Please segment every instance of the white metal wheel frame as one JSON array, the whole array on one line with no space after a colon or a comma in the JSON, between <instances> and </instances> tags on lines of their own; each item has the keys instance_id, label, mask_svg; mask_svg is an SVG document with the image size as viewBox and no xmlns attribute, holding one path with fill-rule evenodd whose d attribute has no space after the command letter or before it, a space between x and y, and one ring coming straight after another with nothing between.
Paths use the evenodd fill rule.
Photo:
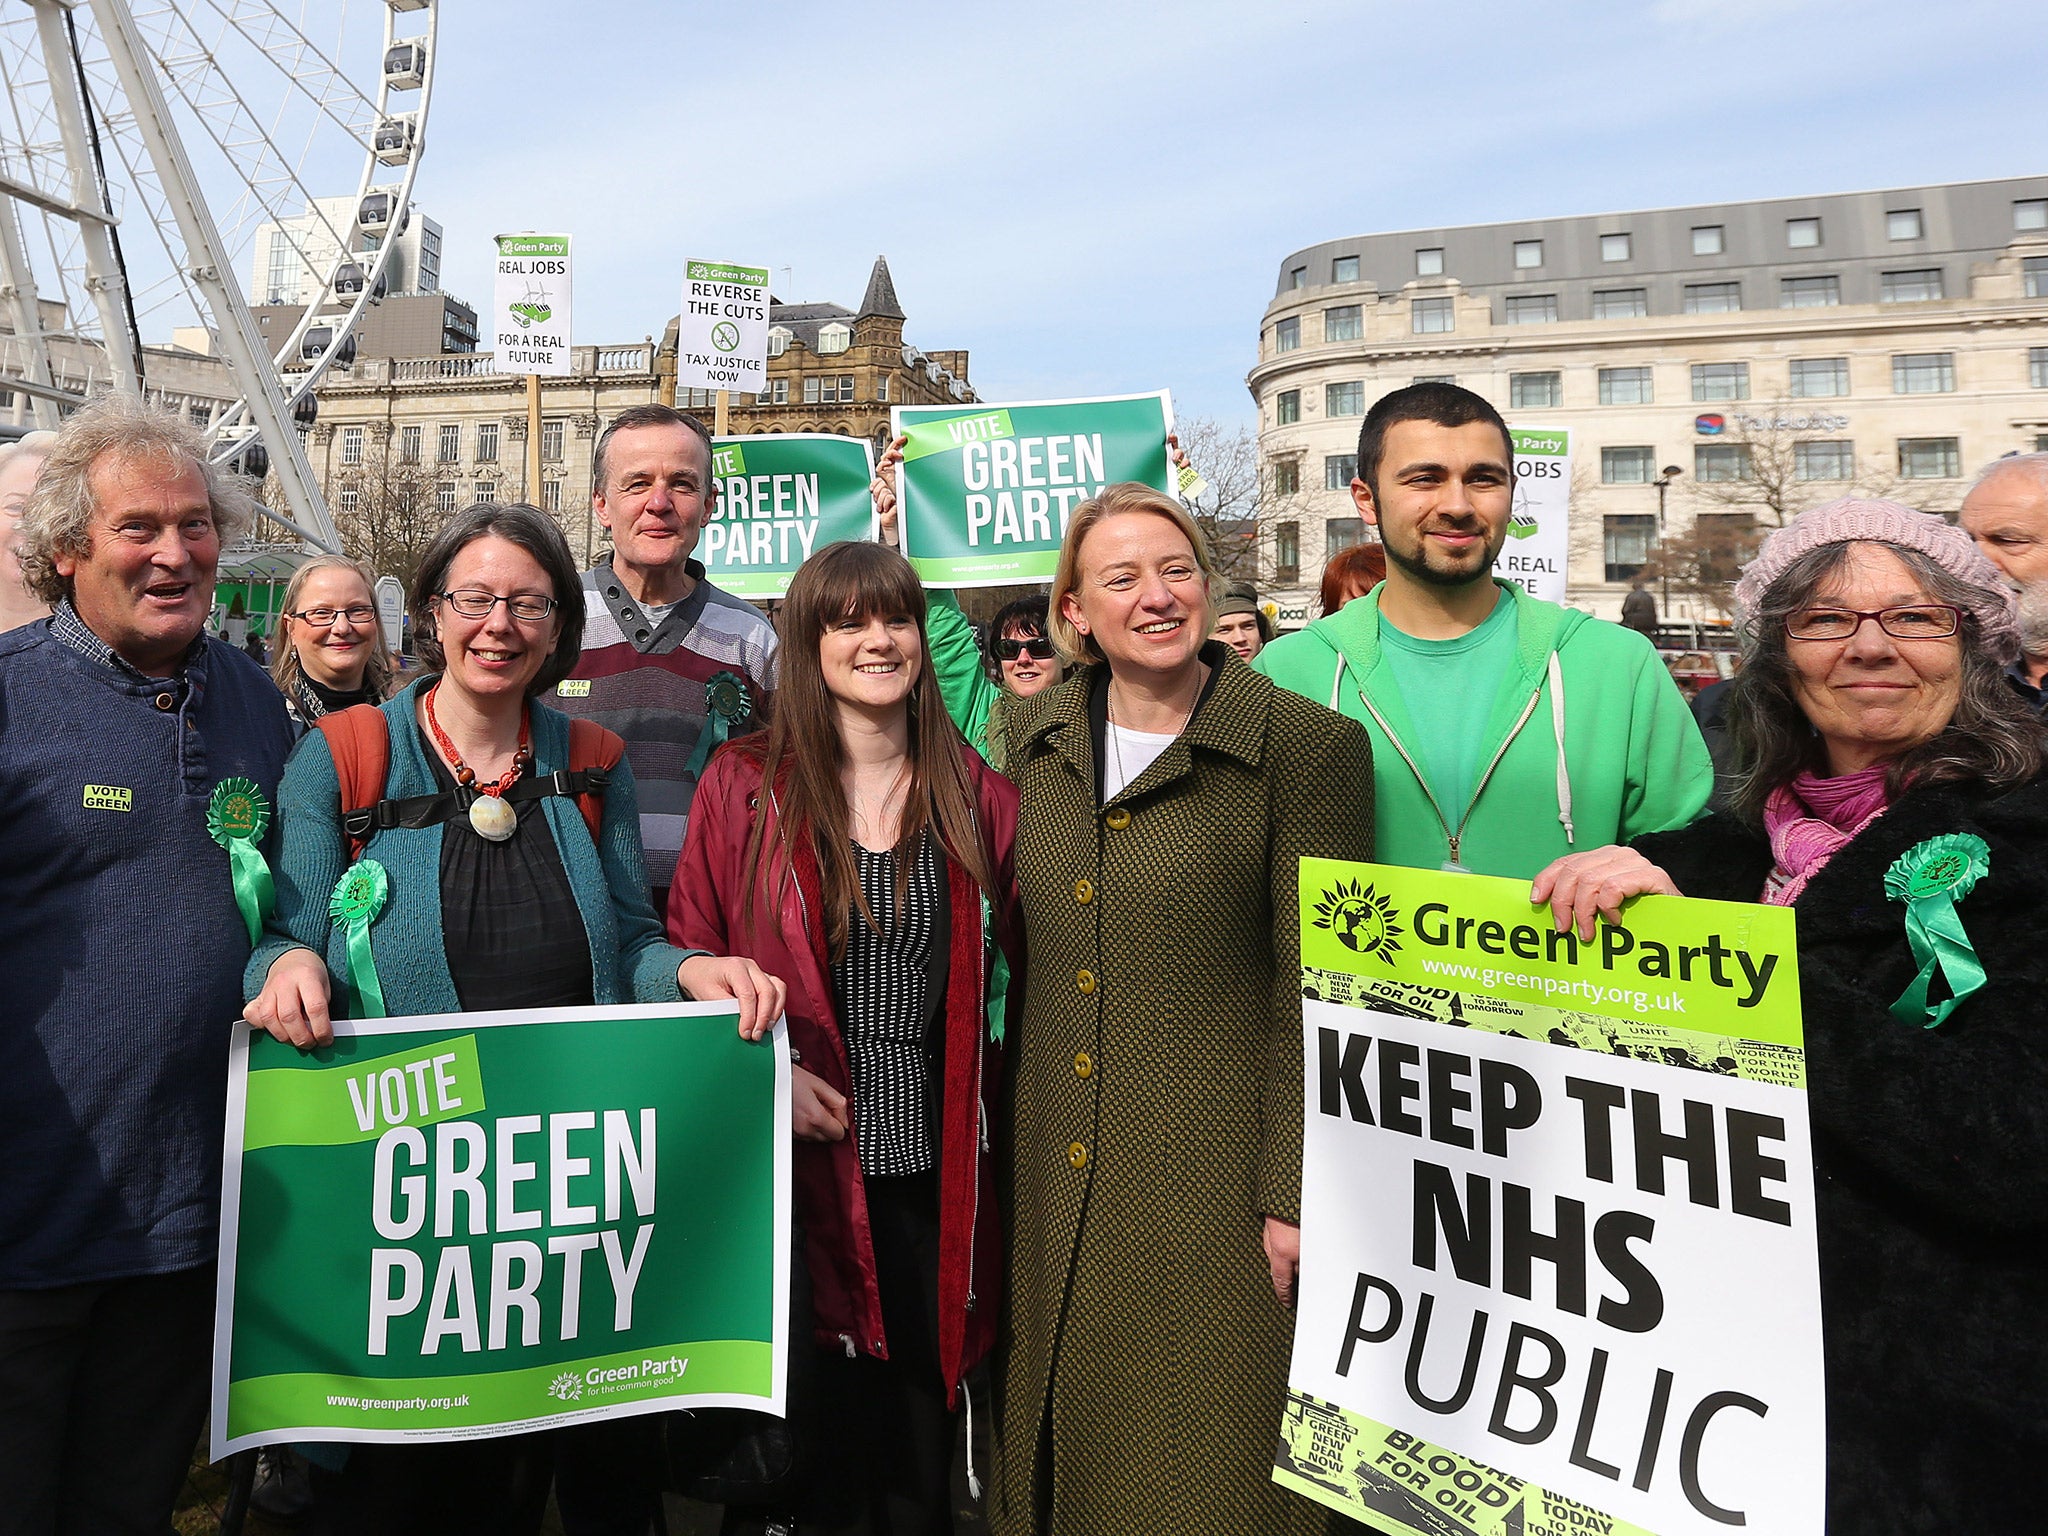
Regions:
<instances>
[{"instance_id":1,"label":"white metal wheel frame","mask_svg":"<svg viewBox=\"0 0 2048 1536\"><path fill-rule=\"evenodd\" d=\"M109 384L132 391L140 386L140 324L177 304L214 330L242 397L211 421L217 461L239 456L254 433L269 450L287 505L276 519L323 548L339 543L291 416L340 353L389 269L424 147L438 39L438 0L366 0L380 11L382 42L367 91L289 13L284 0L68 0L0 0L0 63L12 121L0 117L0 316L13 326L11 384L32 398L40 424L55 425L58 404L81 399L81 389L53 372L50 342L102 341ZM228 216L277 225L322 284L289 336L270 355L258 333L219 222L186 153L187 141L214 146L207 170L238 184ZM356 220L329 221L304 179L314 137L295 155L278 142L293 116L319 130L344 162L361 151L351 215L372 191L387 194L395 217L373 252L356 251ZM118 240L140 226L160 241L168 273L134 287ZM395 180L379 185L378 127L409 119L411 146ZM388 79L382 63L395 45L418 44L425 60L414 85ZM341 266L359 266L362 282L337 315L320 315ZM299 359L306 332L316 324L330 328L327 348L309 364ZM68 329L46 334L38 298L64 304ZM312 5L342 18L349 0ZM240 77L224 68L223 55L239 58Z\"/></svg>"}]
</instances>

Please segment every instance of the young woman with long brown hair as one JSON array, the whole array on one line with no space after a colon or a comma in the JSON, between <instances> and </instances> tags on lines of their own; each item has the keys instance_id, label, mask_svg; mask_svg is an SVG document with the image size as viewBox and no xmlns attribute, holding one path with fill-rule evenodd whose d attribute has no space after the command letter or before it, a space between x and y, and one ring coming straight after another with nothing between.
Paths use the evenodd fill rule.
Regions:
<instances>
[{"instance_id":1,"label":"young woman with long brown hair","mask_svg":"<svg viewBox=\"0 0 2048 1536\"><path fill-rule=\"evenodd\" d=\"M771 729L722 747L699 784L667 917L674 941L747 957L785 983L793 1075L797 1215L803 1236L793 1348L817 1352L792 1364L790 1413L799 1466L785 1508L804 1529L901 1535L951 1531L950 1468L968 1373L993 1342L1000 1268L994 1174L985 1130L999 1072L1003 965L1021 961L1013 853L1017 792L980 760L951 723L928 660L925 595L906 560L879 544L841 543L818 552L794 576L780 617L782 677ZM765 1512L728 1516L728 1530L759 1529Z\"/></svg>"}]
</instances>

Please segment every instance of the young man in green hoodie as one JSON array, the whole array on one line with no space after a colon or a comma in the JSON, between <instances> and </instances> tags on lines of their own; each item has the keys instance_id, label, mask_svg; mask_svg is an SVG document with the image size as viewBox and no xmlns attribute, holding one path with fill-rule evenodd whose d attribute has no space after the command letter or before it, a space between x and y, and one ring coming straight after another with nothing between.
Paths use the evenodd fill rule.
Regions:
<instances>
[{"instance_id":1,"label":"young man in green hoodie","mask_svg":"<svg viewBox=\"0 0 2048 1536\"><path fill-rule=\"evenodd\" d=\"M1650 642L1639 634L1538 599L1491 573L1507 534L1514 482L1511 440L1501 416L1484 398L1454 385L1429 382L1395 391L1375 403L1362 428L1352 498L1366 522L1378 526L1387 556L1387 579L1370 593L1265 648L1252 665L1279 684L1364 723L1373 744L1379 861L1529 879L1557 857L1688 824L1703 811L1712 786L1712 762L1686 704Z\"/></svg>"}]
</instances>

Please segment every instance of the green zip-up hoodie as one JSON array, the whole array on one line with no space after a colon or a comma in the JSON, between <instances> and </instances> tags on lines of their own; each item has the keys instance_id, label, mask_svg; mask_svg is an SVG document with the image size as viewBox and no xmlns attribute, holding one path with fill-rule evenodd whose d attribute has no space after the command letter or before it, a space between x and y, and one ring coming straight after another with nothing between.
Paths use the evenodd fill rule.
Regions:
<instances>
[{"instance_id":1,"label":"green zip-up hoodie","mask_svg":"<svg viewBox=\"0 0 2048 1536\"><path fill-rule=\"evenodd\" d=\"M1416 731L1381 649L1379 589L1263 649L1252 665L1278 684L1364 724L1373 742L1378 861L1413 867L1457 866L1480 873L1529 879L1555 858L1690 824L1705 808L1714 778L1709 754L1685 701L1649 641L1638 633L1529 596L1517 584L1501 582L1516 602L1517 657L1494 698L1471 703L1488 711L1481 779L1468 806L1435 806L1424 779Z\"/></svg>"}]
</instances>

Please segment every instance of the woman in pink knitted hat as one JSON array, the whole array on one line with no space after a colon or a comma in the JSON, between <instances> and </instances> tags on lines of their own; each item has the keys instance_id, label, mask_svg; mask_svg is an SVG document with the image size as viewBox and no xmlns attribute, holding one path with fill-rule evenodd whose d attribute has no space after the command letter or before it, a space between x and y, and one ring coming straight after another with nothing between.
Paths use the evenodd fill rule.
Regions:
<instances>
[{"instance_id":1,"label":"woman in pink knitted hat","mask_svg":"<svg viewBox=\"0 0 2048 1536\"><path fill-rule=\"evenodd\" d=\"M1774 903L1796 908L1816 1175L1828 1421L1828 1529L1838 1532L1988 1532L2032 1528L1982 1467L2048 1463L2048 794L2042 730L2000 671L2017 652L2015 596L1959 528L1889 501L1842 500L1811 510L1771 536L1736 588L1747 658L1728 702L1739 775L1731 806L1686 828L1559 860L1538 876L1531 895L1589 935L1596 911L1615 921L1628 899L1646 892ZM1969 941L1926 970L1908 937L1909 907L1947 901Z\"/></svg>"}]
</instances>

